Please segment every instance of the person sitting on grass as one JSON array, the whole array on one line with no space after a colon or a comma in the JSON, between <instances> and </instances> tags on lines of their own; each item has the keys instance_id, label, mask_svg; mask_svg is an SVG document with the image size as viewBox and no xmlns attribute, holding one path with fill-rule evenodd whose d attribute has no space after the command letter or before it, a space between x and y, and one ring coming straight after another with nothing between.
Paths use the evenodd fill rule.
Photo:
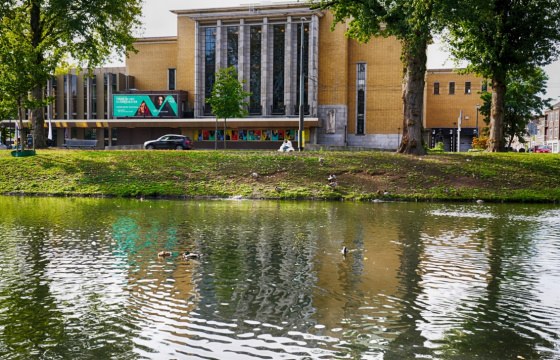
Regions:
<instances>
[{"instance_id":1,"label":"person sitting on grass","mask_svg":"<svg viewBox=\"0 0 560 360\"><path fill-rule=\"evenodd\" d=\"M294 149L290 140L289 139L285 139L281 146L278 150L278 151L283 152L287 152L294 151Z\"/></svg>"}]
</instances>

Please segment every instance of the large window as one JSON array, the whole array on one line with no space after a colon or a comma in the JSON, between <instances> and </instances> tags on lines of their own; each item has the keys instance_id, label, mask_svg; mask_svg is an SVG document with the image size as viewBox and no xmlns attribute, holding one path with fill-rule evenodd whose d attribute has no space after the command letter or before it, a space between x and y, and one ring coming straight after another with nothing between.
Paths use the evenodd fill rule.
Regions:
<instances>
[{"instance_id":1,"label":"large window","mask_svg":"<svg viewBox=\"0 0 560 360\"><path fill-rule=\"evenodd\" d=\"M91 113L93 119L97 119L97 83L96 79L98 77L94 76L90 79L91 85Z\"/></svg>"},{"instance_id":2,"label":"large window","mask_svg":"<svg viewBox=\"0 0 560 360\"><path fill-rule=\"evenodd\" d=\"M52 101L51 106L52 110L51 115L51 119L58 119L57 97L58 95L57 83L57 79L58 78L54 77L51 80L51 92L50 96L52 96L54 100Z\"/></svg>"},{"instance_id":3,"label":"large window","mask_svg":"<svg viewBox=\"0 0 560 360\"><path fill-rule=\"evenodd\" d=\"M250 26L250 67L249 86L251 94L249 104L249 114L258 115L262 114L261 104L261 43L262 37L261 30L261 26Z\"/></svg>"},{"instance_id":4,"label":"large window","mask_svg":"<svg viewBox=\"0 0 560 360\"><path fill-rule=\"evenodd\" d=\"M205 82L205 99L210 98L212 93L213 87L215 81L216 63L216 27L209 27L205 29L205 62L204 60L205 67L204 76ZM211 115L212 111L210 105L205 101L204 111L204 115Z\"/></svg>"},{"instance_id":5,"label":"large window","mask_svg":"<svg viewBox=\"0 0 560 360\"><path fill-rule=\"evenodd\" d=\"M75 75L69 75L70 77L70 83L71 89L70 87L71 97L71 118L76 120L77 116L78 92L78 77Z\"/></svg>"},{"instance_id":6,"label":"large window","mask_svg":"<svg viewBox=\"0 0 560 360\"><path fill-rule=\"evenodd\" d=\"M169 68L168 71L168 90L175 90L176 88L176 69L174 68Z\"/></svg>"},{"instance_id":7,"label":"large window","mask_svg":"<svg viewBox=\"0 0 560 360\"><path fill-rule=\"evenodd\" d=\"M357 102L356 135L365 135L365 116L366 76L366 69L367 67L365 63L358 63L357 66Z\"/></svg>"},{"instance_id":8,"label":"large window","mask_svg":"<svg viewBox=\"0 0 560 360\"><path fill-rule=\"evenodd\" d=\"M92 140L96 140L97 138L97 132L95 128L88 128L84 129L84 139Z\"/></svg>"},{"instance_id":9,"label":"large window","mask_svg":"<svg viewBox=\"0 0 560 360\"><path fill-rule=\"evenodd\" d=\"M91 98L88 94L88 88L91 92L91 79L87 76L89 75L84 75L83 78L83 106L84 118L86 119L90 118L88 116L88 103L91 103Z\"/></svg>"},{"instance_id":10,"label":"large window","mask_svg":"<svg viewBox=\"0 0 560 360\"><path fill-rule=\"evenodd\" d=\"M239 34L239 27L235 26L230 26L232 27L227 27L227 66L229 67L233 66L238 71L238 52L239 46L238 42Z\"/></svg>"},{"instance_id":11,"label":"large window","mask_svg":"<svg viewBox=\"0 0 560 360\"><path fill-rule=\"evenodd\" d=\"M106 119L110 118L108 116L108 111L109 91L109 73L106 73L102 75L104 80L103 82L104 96L104 118Z\"/></svg>"},{"instance_id":12,"label":"large window","mask_svg":"<svg viewBox=\"0 0 560 360\"><path fill-rule=\"evenodd\" d=\"M64 119L68 119L68 75L64 75L63 78L63 99L64 107L63 105L64 115Z\"/></svg>"},{"instance_id":13,"label":"large window","mask_svg":"<svg viewBox=\"0 0 560 360\"><path fill-rule=\"evenodd\" d=\"M303 57L303 65L304 87L304 113L307 114L309 113L308 99L308 88L309 50L309 24L298 24L297 29L297 54L298 58L297 63L297 89L296 110L296 114L299 114L300 98L300 82L302 61L301 60L301 37L302 25L304 32Z\"/></svg>"},{"instance_id":14,"label":"large window","mask_svg":"<svg viewBox=\"0 0 560 360\"><path fill-rule=\"evenodd\" d=\"M285 25L274 25L273 28L273 93L272 114L282 115L286 113L284 103L284 79L285 75L284 71L285 53Z\"/></svg>"}]
</instances>

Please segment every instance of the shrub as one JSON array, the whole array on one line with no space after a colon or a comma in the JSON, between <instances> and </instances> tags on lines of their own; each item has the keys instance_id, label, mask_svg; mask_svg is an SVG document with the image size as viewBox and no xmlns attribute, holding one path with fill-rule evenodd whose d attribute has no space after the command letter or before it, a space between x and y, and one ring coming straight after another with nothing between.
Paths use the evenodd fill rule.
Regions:
<instances>
[{"instance_id":1,"label":"shrub","mask_svg":"<svg viewBox=\"0 0 560 360\"><path fill-rule=\"evenodd\" d=\"M482 136L478 137L474 137L472 143L472 148L475 149L483 150L487 148L488 139L489 138L485 136Z\"/></svg>"}]
</instances>

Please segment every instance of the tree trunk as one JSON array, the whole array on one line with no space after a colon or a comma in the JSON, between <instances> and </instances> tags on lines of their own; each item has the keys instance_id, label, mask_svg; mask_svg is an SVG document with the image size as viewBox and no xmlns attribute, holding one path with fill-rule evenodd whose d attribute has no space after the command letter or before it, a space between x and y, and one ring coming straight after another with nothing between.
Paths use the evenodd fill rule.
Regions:
<instances>
[{"instance_id":1,"label":"tree trunk","mask_svg":"<svg viewBox=\"0 0 560 360\"><path fill-rule=\"evenodd\" d=\"M33 141L35 148L46 148L47 144L44 126L44 111L43 107L32 110L32 131ZM33 90L33 99L43 101L43 87L38 87Z\"/></svg>"},{"instance_id":2,"label":"tree trunk","mask_svg":"<svg viewBox=\"0 0 560 360\"><path fill-rule=\"evenodd\" d=\"M492 94L492 99L490 123L490 132L487 150L491 152L505 151L503 131L504 115L505 99L506 87L505 76L495 75L492 80L493 91Z\"/></svg>"},{"instance_id":3,"label":"tree trunk","mask_svg":"<svg viewBox=\"0 0 560 360\"><path fill-rule=\"evenodd\" d=\"M403 41L403 58L406 67L403 82L403 90L402 95L404 108L403 125L403 133L401 142L398 151L400 153L418 155L426 155L423 143L422 131L423 127L422 121L423 103L427 54L426 55L428 39L416 39L416 41Z\"/></svg>"},{"instance_id":4,"label":"tree trunk","mask_svg":"<svg viewBox=\"0 0 560 360\"><path fill-rule=\"evenodd\" d=\"M42 105L40 108L32 109L32 135L35 148L46 148L47 144L44 126L44 110ZM40 1L32 1L31 4L30 19L30 23L32 34L32 45L34 49L40 48L43 34L43 26L41 20L41 5ZM43 91L44 93L44 84L36 86L32 93L33 98L38 101L42 101L44 98ZM37 65L42 65L44 61L43 53L38 53L35 60Z\"/></svg>"}]
</instances>

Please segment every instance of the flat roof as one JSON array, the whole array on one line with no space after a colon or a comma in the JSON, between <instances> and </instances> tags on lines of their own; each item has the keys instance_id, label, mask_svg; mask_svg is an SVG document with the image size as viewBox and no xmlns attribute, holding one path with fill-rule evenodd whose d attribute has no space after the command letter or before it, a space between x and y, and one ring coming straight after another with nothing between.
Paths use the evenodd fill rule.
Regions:
<instances>
[{"instance_id":1,"label":"flat roof","mask_svg":"<svg viewBox=\"0 0 560 360\"><path fill-rule=\"evenodd\" d=\"M195 20L231 19L232 18L252 18L273 17L302 16L314 14L321 15L323 10L311 9L308 3L304 2L296 2L274 3L266 2L264 3L259 3L228 7L211 8L201 9L171 10L171 12L179 16L186 16Z\"/></svg>"}]
</instances>

